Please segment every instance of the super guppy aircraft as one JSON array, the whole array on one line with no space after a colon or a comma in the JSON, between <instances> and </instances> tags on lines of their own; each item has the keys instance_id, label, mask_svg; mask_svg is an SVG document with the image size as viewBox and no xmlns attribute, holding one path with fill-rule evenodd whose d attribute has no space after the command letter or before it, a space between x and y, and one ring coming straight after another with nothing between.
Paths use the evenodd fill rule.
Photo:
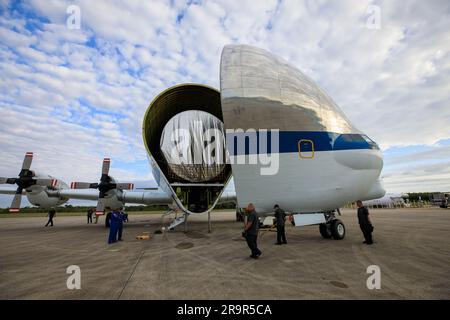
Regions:
<instances>
[{"instance_id":1,"label":"super guppy aircraft","mask_svg":"<svg viewBox=\"0 0 450 320\"><path fill-rule=\"evenodd\" d=\"M30 170L32 153L27 153L18 178L0 178L0 183L17 184L17 190L2 188L0 193L15 194L10 211L18 212L22 194L26 194L30 203L42 207L52 207L73 199L98 200L97 211L102 214L105 209L129 203L142 204L166 204L183 212L185 216L172 223L172 227L182 222L188 215L209 212L220 202L235 201L240 208L252 202L260 214L270 213L275 203L294 215L296 225L319 224L322 237L342 239L345 233L344 224L334 216L335 210L349 202L379 198L385 195L380 179L383 162L382 154L377 144L366 135L354 127L332 99L309 78L285 61L261 49L245 45L226 45L222 52L220 68L220 91L202 84L180 84L167 89L154 98L146 112L143 121L143 140L158 188L144 187L141 192L133 189L132 183L117 183L109 174L109 158L104 159L100 183L73 182L70 189L60 180ZM232 176L234 180L235 192L223 192Z\"/></svg>"}]
</instances>

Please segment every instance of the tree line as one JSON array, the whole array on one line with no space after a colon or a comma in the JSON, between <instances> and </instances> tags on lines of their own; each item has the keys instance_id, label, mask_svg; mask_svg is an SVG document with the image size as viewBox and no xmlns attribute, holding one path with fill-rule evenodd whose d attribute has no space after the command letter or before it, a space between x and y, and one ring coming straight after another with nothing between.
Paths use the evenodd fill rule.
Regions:
<instances>
[{"instance_id":1,"label":"tree line","mask_svg":"<svg viewBox=\"0 0 450 320\"><path fill-rule=\"evenodd\" d=\"M140 206L125 206L124 209L127 212L157 211L164 211L169 208L165 205L144 205ZM55 208L57 212L87 212L89 208L93 209L95 212L95 206L75 206L69 204L61 206ZM20 213L47 213L48 209L36 207L27 206L20 209ZM235 209L235 205L232 203L226 203L224 204L220 204L216 206L216 209ZM0 214L9 213L9 207L4 209L0 209Z\"/></svg>"}]
</instances>

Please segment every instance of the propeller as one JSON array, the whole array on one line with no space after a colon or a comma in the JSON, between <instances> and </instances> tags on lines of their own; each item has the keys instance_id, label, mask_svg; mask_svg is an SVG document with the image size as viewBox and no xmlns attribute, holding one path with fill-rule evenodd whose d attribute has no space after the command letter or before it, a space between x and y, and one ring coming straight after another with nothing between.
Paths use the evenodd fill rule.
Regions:
<instances>
[{"instance_id":1,"label":"propeller","mask_svg":"<svg viewBox=\"0 0 450 320\"><path fill-rule=\"evenodd\" d=\"M19 172L18 178L10 178L0 177L0 184L16 184L17 186L16 194L15 194L10 207L9 212L14 213L19 213L23 190L27 190L31 187L35 185L55 188L58 182L56 179L41 179L35 177L35 172L30 169L32 162L33 156L33 152L27 152L25 155L20 173Z\"/></svg>"},{"instance_id":2,"label":"propeller","mask_svg":"<svg viewBox=\"0 0 450 320\"><path fill-rule=\"evenodd\" d=\"M134 183L116 183L113 178L109 176L110 162L111 162L110 158L104 158L102 166L102 172L99 183L77 182L71 182L71 189L99 189L99 196L97 205L96 210L96 214L99 215L103 214L105 209L105 198L108 192L115 189L120 190L130 190L134 188Z\"/></svg>"}]
</instances>

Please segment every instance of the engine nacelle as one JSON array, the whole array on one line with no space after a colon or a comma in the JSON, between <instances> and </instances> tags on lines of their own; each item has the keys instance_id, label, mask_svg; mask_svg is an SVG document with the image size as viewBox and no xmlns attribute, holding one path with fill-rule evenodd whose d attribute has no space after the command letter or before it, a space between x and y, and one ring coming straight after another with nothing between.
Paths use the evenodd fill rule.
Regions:
<instances>
[{"instance_id":1,"label":"engine nacelle","mask_svg":"<svg viewBox=\"0 0 450 320\"><path fill-rule=\"evenodd\" d=\"M57 181L56 185L52 187L47 187L35 185L30 187L26 189L26 194L28 201L32 204L41 208L49 208L58 206L64 204L69 200L66 198L50 196L46 191L52 191L62 189L69 189L68 185L63 181L48 175L37 173L35 173L36 178L47 179L56 179Z\"/></svg>"},{"instance_id":2,"label":"engine nacelle","mask_svg":"<svg viewBox=\"0 0 450 320\"><path fill-rule=\"evenodd\" d=\"M193 84L185 84L172 87L159 94L152 102L148 108L143 120L143 138L153 169L155 177L160 186L171 192L178 205L186 212L191 213L205 212L216 204L223 190L231 176L231 167L227 162L227 156L220 93L215 89L203 85Z\"/></svg>"},{"instance_id":3,"label":"engine nacelle","mask_svg":"<svg viewBox=\"0 0 450 320\"><path fill-rule=\"evenodd\" d=\"M119 189L113 189L109 190L104 190L105 194L104 201L105 209L108 211L121 207L125 205L125 201L123 201L123 191ZM118 182L111 176L109 176L110 180L110 182L114 184Z\"/></svg>"},{"instance_id":4,"label":"engine nacelle","mask_svg":"<svg viewBox=\"0 0 450 320\"><path fill-rule=\"evenodd\" d=\"M68 201L68 199L65 199L53 197L49 197L45 189L45 187L37 187L38 190L34 190L26 193L28 201L32 204L41 208L49 208L58 206Z\"/></svg>"}]
</instances>

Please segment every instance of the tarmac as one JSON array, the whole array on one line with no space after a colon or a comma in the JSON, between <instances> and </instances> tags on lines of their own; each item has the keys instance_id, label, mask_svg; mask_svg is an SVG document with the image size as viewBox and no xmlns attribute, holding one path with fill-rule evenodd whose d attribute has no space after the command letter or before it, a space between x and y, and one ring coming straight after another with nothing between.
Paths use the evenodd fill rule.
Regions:
<instances>
[{"instance_id":1,"label":"tarmac","mask_svg":"<svg viewBox=\"0 0 450 320\"><path fill-rule=\"evenodd\" d=\"M104 228L104 217L100 218L99 224L86 225L86 217L55 217L55 227L46 227L44 218L4 218L0 220L0 299L237 299L450 299L450 210L435 208L412 209L370 209L373 224L375 244L371 246L362 244L363 238L357 222L355 210L344 209L340 218L346 226L346 235L344 240L322 239L317 226L294 227L287 223L286 229L288 245L275 246L275 232L263 231L258 241L263 254L257 261L248 257L250 253L241 234L243 222L236 222L234 211L212 213L212 232L208 233L207 216L203 215L190 217L186 233L181 225L173 231L154 235L155 230L168 225L169 220L158 215L131 215L124 228L124 242L107 245L108 230ZM79 266L81 271L81 289L69 290L66 285L69 275L65 272L70 265ZM380 267L381 289L368 289L366 282L370 275L366 270L371 264ZM136 240L139 235L151 235L149 240Z\"/></svg>"}]
</instances>

